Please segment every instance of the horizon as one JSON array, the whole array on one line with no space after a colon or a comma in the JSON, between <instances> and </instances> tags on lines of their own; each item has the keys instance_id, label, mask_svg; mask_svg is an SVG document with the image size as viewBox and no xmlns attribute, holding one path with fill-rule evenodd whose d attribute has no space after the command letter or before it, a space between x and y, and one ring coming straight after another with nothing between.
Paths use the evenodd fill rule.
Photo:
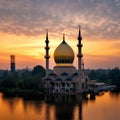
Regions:
<instances>
[{"instance_id":1,"label":"horizon","mask_svg":"<svg viewBox=\"0 0 120 120\"><path fill-rule=\"evenodd\" d=\"M120 67L120 34L120 18L119 14L120 10L120 1L114 0L100 0L102 1L90 0L85 1L83 0L74 0L76 1L69 0L65 0L57 1L53 0L49 1L50 0L45 0L36 1L30 0L29 2L25 0L17 1L13 1L11 0L7 1L1 0L0 3L0 36L1 45L0 50L0 69L10 69L10 55L13 54L16 56L16 69L26 68L27 67L32 68L36 65L41 65L45 68L45 59L44 57L45 53L45 49L46 29L48 29L49 38L50 44L49 43L50 49L50 68L52 69L55 65L54 61L53 56L55 49L62 41L62 34L65 33L66 35L66 42L71 46L74 51L75 55L75 59L73 65L77 68L77 49L79 25L81 26L81 31L83 48L82 49L83 57L86 70L87 68L94 69L98 69L102 68L105 69L109 68Z\"/></svg>"}]
</instances>

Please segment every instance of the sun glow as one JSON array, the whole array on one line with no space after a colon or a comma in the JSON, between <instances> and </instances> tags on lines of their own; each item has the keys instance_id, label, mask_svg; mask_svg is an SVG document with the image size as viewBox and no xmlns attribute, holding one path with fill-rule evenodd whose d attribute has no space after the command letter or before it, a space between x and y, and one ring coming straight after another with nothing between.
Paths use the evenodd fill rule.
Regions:
<instances>
[{"instance_id":1,"label":"sun glow","mask_svg":"<svg viewBox=\"0 0 120 120\"><path fill-rule=\"evenodd\" d=\"M20 68L24 67L23 68L27 66L32 67L36 64L43 64L41 65L45 66L45 58L44 60L45 51L44 46L45 48L45 33L35 37L21 35L7 34L1 34L0 39L1 43L1 47L0 48L1 54L0 59L1 63L0 63L3 68L9 68L9 56L12 54L16 55L16 58L17 66ZM94 64L96 64L99 62L103 62L108 61L109 63L109 58L111 58L111 61L115 59L113 57L118 58L120 57L119 55L120 51L119 50L119 46L120 42L118 41L113 41L109 42L106 40L87 40L90 38L83 38L82 42L83 44L83 49L82 51L84 56L86 67L98 67ZM53 58L53 54L56 48L62 41L62 36L61 34L61 38L59 34L57 34L52 36L52 33L49 33L49 38L50 44L49 42L50 50L50 67L52 68L55 64ZM71 46L74 51L75 55L74 65L77 66L77 56L76 58L77 52L77 38L78 37L74 38L76 36L71 36L67 34L66 37L66 42ZM116 60L117 62L115 63L118 63L118 60Z\"/></svg>"}]
</instances>

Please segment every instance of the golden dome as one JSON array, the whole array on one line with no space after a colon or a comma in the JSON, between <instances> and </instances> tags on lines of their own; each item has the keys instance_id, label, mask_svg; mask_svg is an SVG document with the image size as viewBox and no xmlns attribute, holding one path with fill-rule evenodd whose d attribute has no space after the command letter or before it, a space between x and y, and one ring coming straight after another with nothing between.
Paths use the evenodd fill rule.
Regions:
<instances>
[{"instance_id":1,"label":"golden dome","mask_svg":"<svg viewBox=\"0 0 120 120\"><path fill-rule=\"evenodd\" d=\"M63 35L63 41L56 49L54 53L54 59L56 64L59 65L68 65L69 66L70 64L71 66L74 60L74 53L71 47L65 42L64 37Z\"/></svg>"}]
</instances>

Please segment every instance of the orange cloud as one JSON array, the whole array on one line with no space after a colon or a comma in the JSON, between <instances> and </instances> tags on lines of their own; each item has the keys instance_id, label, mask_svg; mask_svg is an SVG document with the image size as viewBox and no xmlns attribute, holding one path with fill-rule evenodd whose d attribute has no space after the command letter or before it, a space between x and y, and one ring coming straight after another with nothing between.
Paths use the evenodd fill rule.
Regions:
<instances>
[{"instance_id":1,"label":"orange cloud","mask_svg":"<svg viewBox=\"0 0 120 120\"><path fill-rule=\"evenodd\" d=\"M27 67L27 66L31 68L36 65L39 64L43 65L45 68L45 58L44 60L45 51L44 46L45 48L45 34L41 34L40 36L34 37L26 36L22 35L18 36L11 34L2 34L0 37L1 44L0 51L0 64L1 68L0 69L8 69L9 67L10 57L8 57L12 54L16 55L16 62L17 68L23 68ZM119 40L116 40L108 42L108 40L99 40L99 39L94 41L89 39L90 38L83 38L82 43L83 41L83 50L85 65L86 68L106 68L111 67L120 66L120 62L119 64L120 58L120 51L119 47L120 43ZM58 30L58 32L54 37L54 33L52 37L52 33L49 34L50 46L50 66L51 68L55 65L53 55L55 49L62 41L62 34L60 35ZM77 33L76 31L76 36L73 35L73 36L69 34L69 33L67 30L68 34L66 36L66 41L73 49L75 53L76 56L77 54ZM75 59L74 64L77 68L77 58L75 55ZM74 40L73 38L74 36Z\"/></svg>"}]
</instances>

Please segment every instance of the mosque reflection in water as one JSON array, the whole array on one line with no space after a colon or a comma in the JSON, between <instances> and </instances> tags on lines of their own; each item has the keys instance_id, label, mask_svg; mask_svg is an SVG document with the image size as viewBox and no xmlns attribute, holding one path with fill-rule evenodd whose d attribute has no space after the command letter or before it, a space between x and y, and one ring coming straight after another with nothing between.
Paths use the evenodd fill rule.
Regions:
<instances>
[{"instance_id":1,"label":"mosque reflection in water","mask_svg":"<svg viewBox=\"0 0 120 120\"><path fill-rule=\"evenodd\" d=\"M51 105L54 104L55 108L55 116L56 120L82 120L82 96L76 95L77 96L73 95L58 95L54 96L47 96L46 95L45 100L48 105L51 104ZM48 115L48 118L50 118L49 116L50 112L49 106L47 111ZM51 119L47 119L49 120Z\"/></svg>"},{"instance_id":2,"label":"mosque reflection in water","mask_svg":"<svg viewBox=\"0 0 120 120\"><path fill-rule=\"evenodd\" d=\"M8 108L10 112L13 116L12 120L16 120L13 118L17 118L15 117L16 115L18 120L21 119L25 120L25 119L29 118L29 120L35 119L51 120L82 120L82 104L86 102L87 104L87 98L83 100L82 95L75 96L73 95L56 95L50 96L52 95L48 95L43 97L45 98L41 100L24 100L20 98L6 98L2 97L3 103L1 104L5 104ZM18 117L18 113L22 114ZM8 115L9 119L11 116ZM7 109L6 111L8 111ZM5 119L7 120L7 118Z\"/></svg>"}]
</instances>

